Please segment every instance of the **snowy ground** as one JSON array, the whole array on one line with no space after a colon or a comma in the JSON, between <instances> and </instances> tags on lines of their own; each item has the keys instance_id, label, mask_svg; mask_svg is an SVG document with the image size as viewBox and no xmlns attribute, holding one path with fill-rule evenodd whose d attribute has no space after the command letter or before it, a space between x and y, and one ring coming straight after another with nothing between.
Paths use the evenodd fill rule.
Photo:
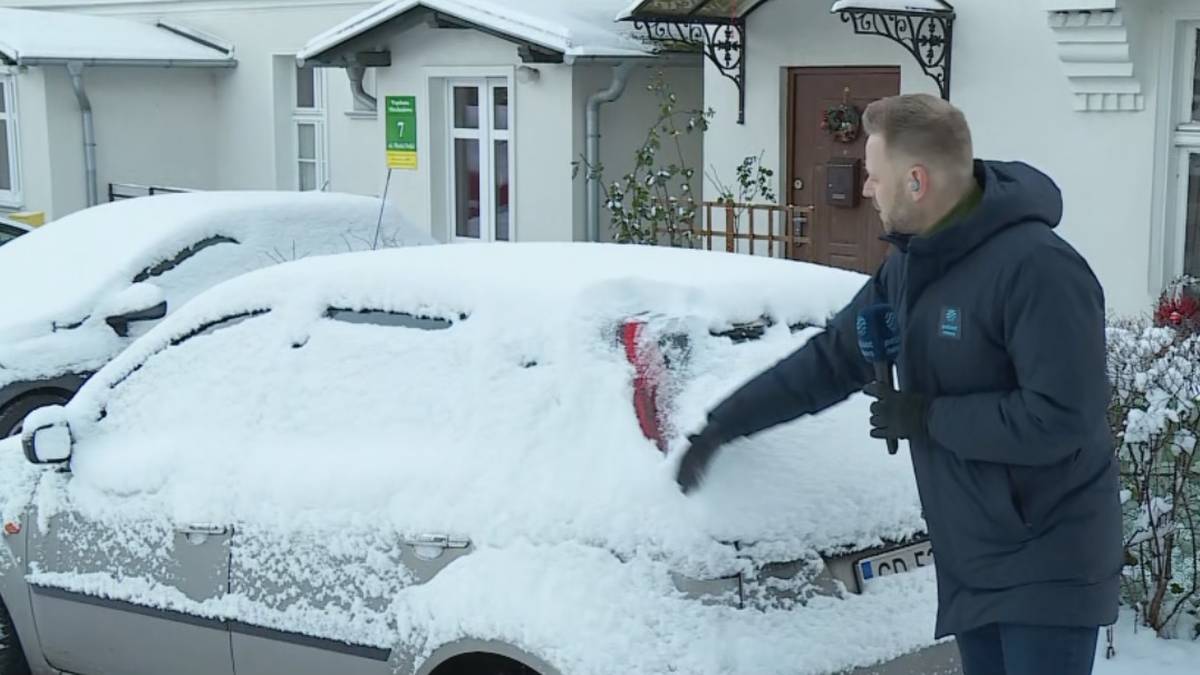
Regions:
<instances>
[{"instance_id":1,"label":"snowy ground","mask_svg":"<svg viewBox=\"0 0 1200 675\"><path fill-rule=\"evenodd\" d=\"M1200 671L1200 641L1168 640L1158 639L1151 630L1137 626L1135 633L1134 617L1131 612L1123 612L1117 625L1116 638L1117 657L1110 660L1104 658L1105 642L1102 632L1093 675L1194 675Z\"/></svg>"}]
</instances>

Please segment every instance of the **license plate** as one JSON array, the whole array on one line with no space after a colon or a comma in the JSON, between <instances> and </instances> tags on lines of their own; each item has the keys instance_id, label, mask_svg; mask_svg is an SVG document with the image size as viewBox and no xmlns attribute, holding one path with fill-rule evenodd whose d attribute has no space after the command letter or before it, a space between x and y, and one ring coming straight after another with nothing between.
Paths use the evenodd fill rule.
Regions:
<instances>
[{"instance_id":1,"label":"license plate","mask_svg":"<svg viewBox=\"0 0 1200 675\"><path fill-rule=\"evenodd\" d=\"M861 589L878 578L900 573L909 572L919 568L933 565L934 561L932 548L929 541L893 549L859 559L855 564L856 576Z\"/></svg>"}]
</instances>

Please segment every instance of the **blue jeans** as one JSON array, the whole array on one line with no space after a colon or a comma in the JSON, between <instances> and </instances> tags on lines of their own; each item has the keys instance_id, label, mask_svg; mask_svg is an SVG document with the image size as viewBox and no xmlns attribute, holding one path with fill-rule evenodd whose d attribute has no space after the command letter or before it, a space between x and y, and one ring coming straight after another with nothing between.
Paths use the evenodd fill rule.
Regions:
<instances>
[{"instance_id":1,"label":"blue jeans","mask_svg":"<svg viewBox=\"0 0 1200 675\"><path fill-rule=\"evenodd\" d=\"M956 642L961 655L964 675L1091 675L1093 667L1098 636L1099 627L1063 627L1003 624L994 624L956 635Z\"/></svg>"}]
</instances>

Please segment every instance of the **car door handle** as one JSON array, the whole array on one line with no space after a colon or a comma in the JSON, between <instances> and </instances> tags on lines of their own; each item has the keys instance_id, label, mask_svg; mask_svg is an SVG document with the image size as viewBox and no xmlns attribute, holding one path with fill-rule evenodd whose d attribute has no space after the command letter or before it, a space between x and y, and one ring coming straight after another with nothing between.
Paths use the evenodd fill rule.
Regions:
<instances>
[{"instance_id":1,"label":"car door handle","mask_svg":"<svg viewBox=\"0 0 1200 675\"><path fill-rule=\"evenodd\" d=\"M446 549L453 548L457 549L462 548L468 548L471 543L469 539L442 534L422 534L415 537L405 537L403 542L411 546L430 547Z\"/></svg>"},{"instance_id":2,"label":"car door handle","mask_svg":"<svg viewBox=\"0 0 1200 675\"><path fill-rule=\"evenodd\" d=\"M176 528L177 532L184 534L219 535L227 533L229 529L223 525L203 523L191 523L189 524L181 525Z\"/></svg>"}]
</instances>

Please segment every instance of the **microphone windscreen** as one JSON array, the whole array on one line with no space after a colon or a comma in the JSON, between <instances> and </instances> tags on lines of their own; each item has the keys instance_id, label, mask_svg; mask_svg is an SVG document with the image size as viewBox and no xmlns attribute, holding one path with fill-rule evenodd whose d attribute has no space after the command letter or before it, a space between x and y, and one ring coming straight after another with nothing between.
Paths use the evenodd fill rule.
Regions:
<instances>
[{"instance_id":1,"label":"microphone windscreen","mask_svg":"<svg viewBox=\"0 0 1200 675\"><path fill-rule=\"evenodd\" d=\"M857 337L860 350L864 358L869 362L894 361L900 352L900 339L895 312L889 304L874 304L861 311L856 322Z\"/></svg>"}]
</instances>

